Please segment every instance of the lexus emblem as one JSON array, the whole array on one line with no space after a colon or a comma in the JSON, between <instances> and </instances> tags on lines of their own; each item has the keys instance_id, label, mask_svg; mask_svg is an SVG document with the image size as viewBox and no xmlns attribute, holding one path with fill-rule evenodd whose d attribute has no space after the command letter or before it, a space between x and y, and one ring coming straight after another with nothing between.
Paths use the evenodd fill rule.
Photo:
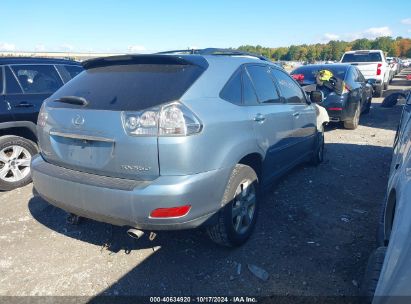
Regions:
<instances>
[{"instance_id":1,"label":"lexus emblem","mask_svg":"<svg viewBox=\"0 0 411 304\"><path fill-rule=\"evenodd\" d=\"M85 121L84 117L78 114L72 119L72 121L73 125L78 127L83 125Z\"/></svg>"}]
</instances>

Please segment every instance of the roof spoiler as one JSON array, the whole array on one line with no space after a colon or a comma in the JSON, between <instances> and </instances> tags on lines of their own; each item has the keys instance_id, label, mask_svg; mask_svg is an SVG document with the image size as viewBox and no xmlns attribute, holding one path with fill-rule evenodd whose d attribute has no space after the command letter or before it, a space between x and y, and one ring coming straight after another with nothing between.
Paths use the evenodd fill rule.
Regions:
<instances>
[{"instance_id":1,"label":"roof spoiler","mask_svg":"<svg viewBox=\"0 0 411 304\"><path fill-rule=\"evenodd\" d=\"M206 69L208 66L208 62L203 57L194 55L184 56L152 54L142 55L121 55L117 56L101 57L87 60L82 63L83 69L89 69L114 65L144 64L156 64L179 65L194 65Z\"/></svg>"},{"instance_id":2,"label":"roof spoiler","mask_svg":"<svg viewBox=\"0 0 411 304\"><path fill-rule=\"evenodd\" d=\"M234 49L212 48L207 48L203 49L192 49L178 50L174 50L156 53L159 54L189 54L210 55L216 55L237 56L248 56L255 57L261 60L270 62L271 60L266 57L256 53L248 52L243 51L235 49Z\"/></svg>"}]
</instances>

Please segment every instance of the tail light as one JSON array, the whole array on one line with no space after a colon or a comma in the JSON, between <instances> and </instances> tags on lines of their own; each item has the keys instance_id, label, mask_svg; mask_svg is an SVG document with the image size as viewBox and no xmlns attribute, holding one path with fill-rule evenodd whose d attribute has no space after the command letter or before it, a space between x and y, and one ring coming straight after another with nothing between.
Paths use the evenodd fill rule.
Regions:
<instances>
[{"instance_id":1,"label":"tail light","mask_svg":"<svg viewBox=\"0 0 411 304\"><path fill-rule=\"evenodd\" d=\"M303 82L305 77L304 74L293 74L292 77L293 79L300 83L302 83Z\"/></svg>"},{"instance_id":2,"label":"tail light","mask_svg":"<svg viewBox=\"0 0 411 304\"><path fill-rule=\"evenodd\" d=\"M202 124L193 112L179 102L174 102L160 107L156 107L144 111L134 112L123 112L122 115L123 125L127 134L133 136L189 136L200 132L202 128Z\"/></svg>"},{"instance_id":3,"label":"tail light","mask_svg":"<svg viewBox=\"0 0 411 304\"><path fill-rule=\"evenodd\" d=\"M343 82L342 85L342 93L347 93L351 91L351 89L347 83Z\"/></svg>"},{"instance_id":4,"label":"tail light","mask_svg":"<svg viewBox=\"0 0 411 304\"><path fill-rule=\"evenodd\" d=\"M378 75L376 76L381 75L381 70L382 64L380 63L378 63L377 68L376 75Z\"/></svg>"},{"instance_id":5,"label":"tail light","mask_svg":"<svg viewBox=\"0 0 411 304\"><path fill-rule=\"evenodd\" d=\"M37 124L38 126L43 127L45 126L48 118L48 114L49 113L45 112L45 103L44 101L40 109L38 117Z\"/></svg>"},{"instance_id":6,"label":"tail light","mask_svg":"<svg viewBox=\"0 0 411 304\"><path fill-rule=\"evenodd\" d=\"M344 110L340 107L331 107L333 108L329 108L328 110L333 111L340 111Z\"/></svg>"}]
</instances>

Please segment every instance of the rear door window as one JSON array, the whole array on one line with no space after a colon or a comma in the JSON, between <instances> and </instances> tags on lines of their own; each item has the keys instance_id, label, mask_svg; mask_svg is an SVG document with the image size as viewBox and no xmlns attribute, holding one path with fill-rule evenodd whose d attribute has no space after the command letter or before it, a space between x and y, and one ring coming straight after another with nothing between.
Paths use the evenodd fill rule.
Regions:
<instances>
[{"instance_id":1,"label":"rear door window","mask_svg":"<svg viewBox=\"0 0 411 304\"><path fill-rule=\"evenodd\" d=\"M272 69L271 72L272 75L277 82L282 96L286 99L287 103L305 103L306 99L304 94L300 86L287 74L277 69Z\"/></svg>"},{"instance_id":2,"label":"rear door window","mask_svg":"<svg viewBox=\"0 0 411 304\"><path fill-rule=\"evenodd\" d=\"M240 105L242 102L241 92L242 90L241 73L241 69L238 69L229 80L221 92L220 95L221 98L230 102L234 104Z\"/></svg>"},{"instance_id":3,"label":"rear door window","mask_svg":"<svg viewBox=\"0 0 411 304\"><path fill-rule=\"evenodd\" d=\"M62 81L58 73L53 65L12 65L11 67L21 86L25 94L26 93L35 93L39 94L52 93L54 92L63 85Z\"/></svg>"},{"instance_id":4,"label":"rear door window","mask_svg":"<svg viewBox=\"0 0 411 304\"><path fill-rule=\"evenodd\" d=\"M352 87L353 85L354 87L356 80L357 76L355 72L355 70L354 68L350 68L348 72L347 73L345 81L348 85Z\"/></svg>"},{"instance_id":5,"label":"rear door window","mask_svg":"<svg viewBox=\"0 0 411 304\"><path fill-rule=\"evenodd\" d=\"M366 82L366 81L363 75L359 69L355 68L358 75L358 81L361 82Z\"/></svg>"},{"instance_id":6,"label":"rear door window","mask_svg":"<svg viewBox=\"0 0 411 304\"><path fill-rule=\"evenodd\" d=\"M246 68L249 73L253 83L260 103L280 103L281 101L274 83L270 75L270 69L266 66L261 66L253 65Z\"/></svg>"},{"instance_id":7,"label":"rear door window","mask_svg":"<svg viewBox=\"0 0 411 304\"><path fill-rule=\"evenodd\" d=\"M137 64L113 65L93 68L86 70L75 77L59 90L50 97L54 100L64 96L76 96L85 98L88 102L87 108L90 109L123 111L135 111L145 109L168 102L178 100L198 78L204 70L200 66L181 64L153 64ZM64 103L53 103L49 106L58 107L79 107L75 105Z\"/></svg>"},{"instance_id":8,"label":"rear door window","mask_svg":"<svg viewBox=\"0 0 411 304\"><path fill-rule=\"evenodd\" d=\"M242 78L243 82L243 104L246 105L252 106L253 105L258 105L258 99L255 90L248 73L244 69Z\"/></svg>"},{"instance_id":9,"label":"rear door window","mask_svg":"<svg viewBox=\"0 0 411 304\"><path fill-rule=\"evenodd\" d=\"M355 82L359 82L359 76L358 72L356 68L354 68L352 69L354 76L353 74L354 80Z\"/></svg>"},{"instance_id":10,"label":"rear door window","mask_svg":"<svg viewBox=\"0 0 411 304\"><path fill-rule=\"evenodd\" d=\"M21 94L23 93L21 88L14 75L8 66L6 67L5 68L6 86L6 94Z\"/></svg>"},{"instance_id":11,"label":"rear door window","mask_svg":"<svg viewBox=\"0 0 411 304\"><path fill-rule=\"evenodd\" d=\"M83 70L82 66L72 65L56 65L56 67L58 70L64 81L65 82L67 82L76 76L83 71Z\"/></svg>"}]
</instances>

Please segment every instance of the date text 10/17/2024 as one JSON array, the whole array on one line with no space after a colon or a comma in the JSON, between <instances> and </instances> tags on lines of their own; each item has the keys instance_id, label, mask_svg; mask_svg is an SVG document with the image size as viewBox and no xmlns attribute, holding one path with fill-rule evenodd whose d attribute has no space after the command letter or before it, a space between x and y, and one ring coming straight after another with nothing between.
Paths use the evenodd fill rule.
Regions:
<instances>
[{"instance_id":1,"label":"date text 10/17/2024","mask_svg":"<svg viewBox=\"0 0 411 304\"><path fill-rule=\"evenodd\" d=\"M182 296L180 297L150 297L150 303L258 303L257 299L254 297L245 297L241 296L227 297L218 297L214 296L206 297L208 296L187 297Z\"/></svg>"}]
</instances>

